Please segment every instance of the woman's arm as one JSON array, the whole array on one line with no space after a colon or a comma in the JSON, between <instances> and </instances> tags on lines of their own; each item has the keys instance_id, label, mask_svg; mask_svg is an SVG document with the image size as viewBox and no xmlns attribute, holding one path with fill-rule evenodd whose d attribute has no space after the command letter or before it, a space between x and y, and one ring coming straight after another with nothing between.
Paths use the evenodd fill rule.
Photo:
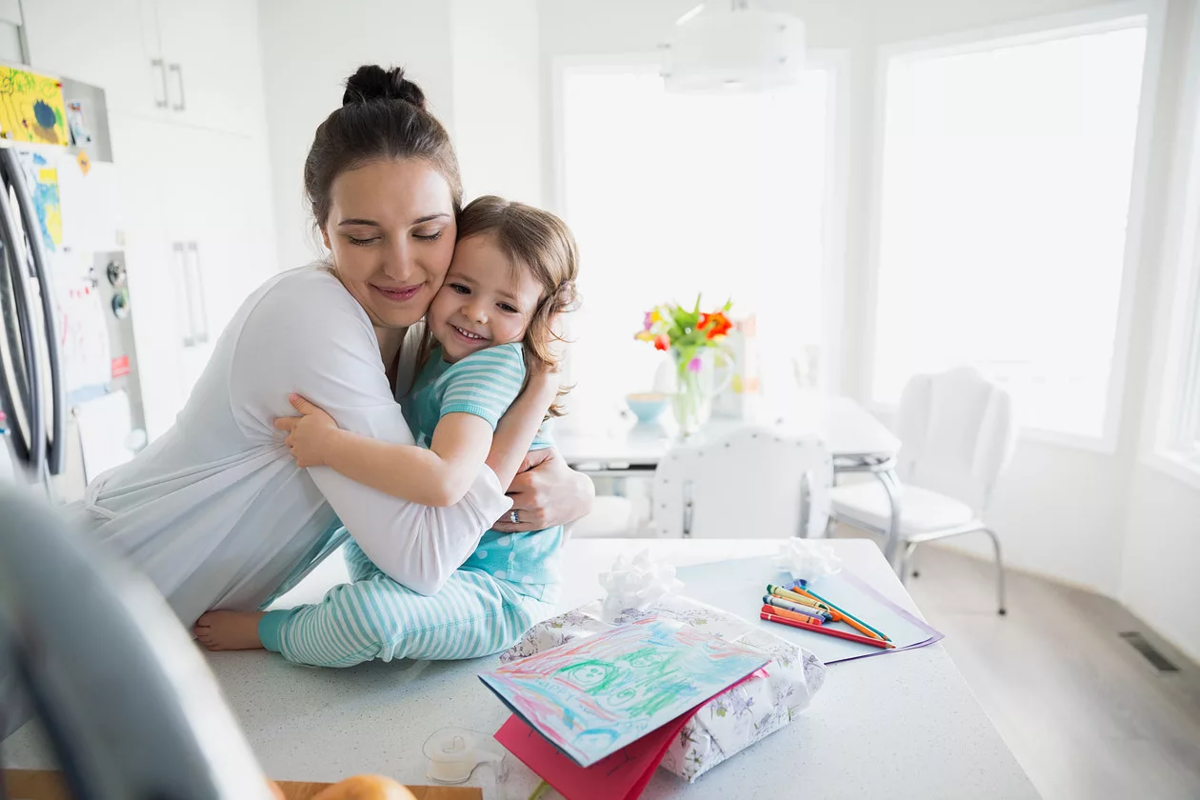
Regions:
<instances>
[{"instance_id":1,"label":"woman's arm","mask_svg":"<svg viewBox=\"0 0 1200 800\"><path fill-rule=\"evenodd\" d=\"M254 308L239 334L230 377L230 409L247 439L261 444L265 455L282 446L282 435L272 426L275 419L293 412L287 401L288 393L299 392L323 408L346 430L396 444L413 444L413 438L389 386L369 318L335 278L312 269L286 275ZM339 474L326 466L307 470L314 483L306 498L314 510L327 501L369 558L391 578L421 594L434 594L473 551L482 535L511 504L490 469L480 469L470 490L459 504L446 508L432 508L394 498Z\"/></svg>"},{"instance_id":2,"label":"woman's arm","mask_svg":"<svg viewBox=\"0 0 1200 800\"><path fill-rule=\"evenodd\" d=\"M429 449L378 440L338 428L332 417L299 395L293 395L289 401L304 416L279 418L275 426L290 433L285 440L300 467L329 466L340 474L391 496L433 507L453 506L465 496L484 462L492 441L491 425L481 417L465 413L448 413L438 423Z\"/></svg>"},{"instance_id":3,"label":"woman's arm","mask_svg":"<svg viewBox=\"0 0 1200 800\"><path fill-rule=\"evenodd\" d=\"M327 465L346 476L385 493L425 505L444 507L455 504L465 495L486 459L493 440L493 430L510 408L520 402L516 425L507 426L504 440L520 450L496 457L502 486L510 482L534 436L539 423L554 396L555 382L546 375L533 378L522 402L518 401L525 375L524 356L520 345L504 345L475 353L449 367L426 391L422 404L433 403L439 415L427 449L382 442L339 429L331 416L294 394L290 401L304 416L278 420L276 426L291 432L285 441L301 466ZM511 427L524 439L517 441Z\"/></svg>"}]
</instances>

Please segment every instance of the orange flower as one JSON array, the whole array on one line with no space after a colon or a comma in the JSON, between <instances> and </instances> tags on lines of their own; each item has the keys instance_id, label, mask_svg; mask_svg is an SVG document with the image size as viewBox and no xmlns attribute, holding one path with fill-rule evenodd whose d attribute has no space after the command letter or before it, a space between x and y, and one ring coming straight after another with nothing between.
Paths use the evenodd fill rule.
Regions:
<instances>
[{"instance_id":1,"label":"orange flower","mask_svg":"<svg viewBox=\"0 0 1200 800\"><path fill-rule=\"evenodd\" d=\"M727 334L732 327L732 323L725 316L721 311L714 314L701 314L698 323L698 327L701 331L707 328L706 337L711 340Z\"/></svg>"},{"instance_id":2,"label":"orange flower","mask_svg":"<svg viewBox=\"0 0 1200 800\"><path fill-rule=\"evenodd\" d=\"M664 333L657 335L654 341L654 345L657 350L664 351L668 351L670 342L669 337Z\"/></svg>"}]
</instances>

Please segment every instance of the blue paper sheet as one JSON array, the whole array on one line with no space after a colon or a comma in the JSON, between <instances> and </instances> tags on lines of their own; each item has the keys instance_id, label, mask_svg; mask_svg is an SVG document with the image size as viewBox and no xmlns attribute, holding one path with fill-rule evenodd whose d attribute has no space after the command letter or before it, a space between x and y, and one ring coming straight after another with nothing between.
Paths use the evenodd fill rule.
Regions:
<instances>
[{"instance_id":1,"label":"blue paper sheet","mask_svg":"<svg viewBox=\"0 0 1200 800\"><path fill-rule=\"evenodd\" d=\"M943 638L942 634L885 598L856 576L846 571L820 579L810 586L812 591L890 637L896 649L887 650L759 619L759 613L767 584L788 586L794 583L789 575L780 571L768 556L680 567L676 575L684 584L683 595L738 615L775 635L802 645L827 664L902 651L931 644ZM831 624L834 628L851 633L858 633L842 624Z\"/></svg>"}]
</instances>

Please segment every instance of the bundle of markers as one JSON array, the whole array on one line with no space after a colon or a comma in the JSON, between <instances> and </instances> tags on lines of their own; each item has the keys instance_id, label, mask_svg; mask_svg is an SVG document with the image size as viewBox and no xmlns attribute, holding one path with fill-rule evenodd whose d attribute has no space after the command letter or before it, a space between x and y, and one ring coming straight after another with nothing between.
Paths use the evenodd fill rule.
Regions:
<instances>
[{"instance_id":1,"label":"bundle of markers","mask_svg":"<svg viewBox=\"0 0 1200 800\"><path fill-rule=\"evenodd\" d=\"M808 589L805 581L801 580L794 588L787 588L768 584L760 614L761 619L836 637L884 649L895 648L888 636ZM843 623L854 629L857 633L830 627L830 623Z\"/></svg>"}]
</instances>

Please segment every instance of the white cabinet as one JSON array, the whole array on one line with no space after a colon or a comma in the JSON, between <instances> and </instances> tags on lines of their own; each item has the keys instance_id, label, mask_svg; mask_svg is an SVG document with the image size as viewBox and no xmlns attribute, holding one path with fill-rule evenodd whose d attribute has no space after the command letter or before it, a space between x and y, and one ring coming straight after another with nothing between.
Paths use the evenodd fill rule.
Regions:
<instances>
[{"instance_id":1,"label":"white cabinet","mask_svg":"<svg viewBox=\"0 0 1200 800\"><path fill-rule=\"evenodd\" d=\"M263 113L262 79L258 48L256 3L245 0L158 0L156 12L161 46L160 56L166 65L170 117L184 123L244 134L251 131Z\"/></svg>"},{"instance_id":2,"label":"white cabinet","mask_svg":"<svg viewBox=\"0 0 1200 800\"><path fill-rule=\"evenodd\" d=\"M147 115L163 113L167 106L165 66L155 66L150 62L158 48L154 4L145 0L36 0L22 4L25 34L31 62L36 68L49 73L63 75L105 88L108 109Z\"/></svg>"},{"instance_id":3,"label":"white cabinet","mask_svg":"<svg viewBox=\"0 0 1200 800\"><path fill-rule=\"evenodd\" d=\"M217 339L246 297L275 272L270 194L264 142L251 137L168 124L115 113L110 123L121 183L131 306L135 327L148 431L152 439L169 427L207 363Z\"/></svg>"},{"instance_id":4,"label":"white cabinet","mask_svg":"<svg viewBox=\"0 0 1200 800\"><path fill-rule=\"evenodd\" d=\"M110 110L215 130L242 133L257 131L263 116L262 78L257 33L257 5L249 0L38 0L23 5L29 55L34 68L104 87Z\"/></svg>"},{"instance_id":5,"label":"white cabinet","mask_svg":"<svg viewBox=\"0 0 1200 800\"><path fill-rule=\"evenodd\" d=\"M246 0L35 0L23 3L29 54L33 68L98 85L106 90L114 162L119 176L130 298L148 432L153 439L170 427L209 359L217 339L244 299L276 271L272 204L255 2Z\"/></svg>"}]
</instances>

